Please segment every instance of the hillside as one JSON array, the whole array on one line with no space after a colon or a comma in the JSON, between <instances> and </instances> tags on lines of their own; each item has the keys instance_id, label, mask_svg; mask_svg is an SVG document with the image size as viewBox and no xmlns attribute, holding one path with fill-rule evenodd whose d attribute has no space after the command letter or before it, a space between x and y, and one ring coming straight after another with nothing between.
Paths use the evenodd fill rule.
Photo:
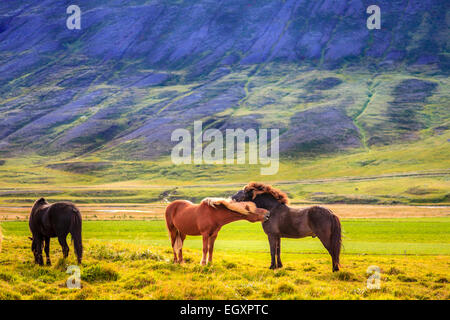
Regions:
<instances>
[{"instance_id":1,"label":"hillside","mask_svg":"<svg viewBox=\"0 0 450 320\"><path fill-rule=\"evenodd\" d=\"M31 203L40 195L52 200L72 200L78 203L157 203L164 199L186 198L196 202L205 197L231 195L251 179L274 183L287 192L294 203L403 204L449 204L450 132L450 106L448 4L443 1L380 1L382 25L380 30L368 30L366 25L368 1L240 1L77 1L82 11L81 30L67 30L66 25L68 3L48 1L1 1L0 7L0 203L5 205ZM202 120L204 129L275 128L280 130L280 166L276 176L260 175L260 165L174 165L168 156L176 142L171 142L171 134L176 127L192 130L194 120Z\"/></svg>"},{"instance_id":2,"label":"hillside","mask_svg":"<svg viewBox=\"0 0 450 320\"><path fill-rule=\"evenodd\" d=\"M366 1L79 1L82 14L82 30L68 30L65 25L67 6L51 1L1 2L0 10L0 156L11 157L32 153L48 156L64 153L79 157L94 154L104 159L121 160L157 159L168 154L175 143L170 141L170 134L176 128L192 128L193 120L202 120L210 128L279 128L282 155L335 153L339 151L420 140L425 135L437 135L448 131L449 112L448 49L448 5L442 1L382 1L382 30L367 30Z\"/></svg>"}]
</instances>

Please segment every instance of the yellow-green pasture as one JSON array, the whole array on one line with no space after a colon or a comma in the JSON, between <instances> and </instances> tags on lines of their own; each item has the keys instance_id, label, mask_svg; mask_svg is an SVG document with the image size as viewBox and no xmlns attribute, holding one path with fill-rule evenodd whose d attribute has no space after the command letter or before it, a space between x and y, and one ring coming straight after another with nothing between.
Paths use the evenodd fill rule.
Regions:
<instances>
[{"instance_id":1,"label":"yellow-green pasture","mask_svg":"<svg viewBox=\"0 0 450 320\"><path fill-rule=\"evenodd\" d=\"M81 271L81 289L68 289L66 283L70 275L66 273L68 265L76 264L72 249L67 261L62 261L60 246L54 238L51 244L51 255L54 266L34 266L30 245L28 225L23 221L1 222L4 235L3 250L0 254L0 299L450 299L450 217L435 217L429 218L366 219L343 219L344 246L341 258L342 267L340 272L332 273L330 257L317 239L283 239L281 244L284 268L276 271L268 269L270 261L268 243L260 225L246 222L237 222L225 226L217 238L213 265L199 266L201 255L201 238L188 236L184 248L185 264L177 265L172 263L172 252L163 220L136 221L85 221L83 228L85 253ZM380 289L369 289L366 284L369 277L375 275L366 272L371 265L380 269Z\"/></svg>"}]
</instances>

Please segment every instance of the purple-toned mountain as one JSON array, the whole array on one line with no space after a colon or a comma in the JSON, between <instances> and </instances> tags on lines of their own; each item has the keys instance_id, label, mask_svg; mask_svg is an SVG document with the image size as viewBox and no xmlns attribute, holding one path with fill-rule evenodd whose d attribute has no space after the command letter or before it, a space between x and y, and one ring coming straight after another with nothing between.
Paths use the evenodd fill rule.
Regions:
<instances>
[{"instance_id":1,"label":"purple-toned mountain","mask_svg":"<svg viewBox=\"0 0 450 320\"><path fill-rule=\"evenodd\" d=\"M418 139L420 130L431 128L446 130L448 101L449 5L447 1L399 1L263 0L190 1L160 0L109 1L85 0L75 1L0 1L0 155L34 152L49 154L67 151L77 155L96 152L115 158L140 159L155 158L169 153L174 143L169 140L174 128L191 128L194 120L202 120L207 126L220 129L269 127L281 129L281 149L282 153L327 152ZM81 10L81 30L69 30L66 26L67 6L77 4ZM381 30L368 30L366 8L374 3L381 8Z\"/></svg>"}]
</instances>

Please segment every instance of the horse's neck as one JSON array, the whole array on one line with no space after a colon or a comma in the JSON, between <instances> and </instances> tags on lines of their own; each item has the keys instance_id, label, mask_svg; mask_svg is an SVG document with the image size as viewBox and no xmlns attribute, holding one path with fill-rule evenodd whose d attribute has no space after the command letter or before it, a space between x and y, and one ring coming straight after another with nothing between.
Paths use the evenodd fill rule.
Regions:
<instances>
[{"instance_id":1,"label":"horse's neck","mask_svg":"<svg viewBox=\"0 0 450 320\"><path fill-rule=\"evenodd\" d=\"M260 206L263 208L270 211L271 212L277 212L288 211L293 210L293 209L284 204L281 203L277 201L275 202L266 203L264 206Z\"/></svg>"},{"instance_id":2,"label":"horse's neck","mask_svg":"<svg viewBox=\"0 0 450 320\"><path fill-rule=\"evenodd\" d=\"M286 214L286 213L290 213L296 210L296 209L290 207L284 204L279 203L279 205L273 206L271 209L263 208L269 210L270 214L270 216L274 218L274 217Z\"/></svg>"},{"instance_id":3,"label":"horse's neck","mask_svg":"<svg viewBox=\"0 0 450 320\"><path fill-rule=\"evenodd\" d=\"M219 218L218 221L221 225L225 225L232 222L240 220L244 220L244 218L239 214L234 213L227 209L218 208L215 213L218 217Z\"/></svg>"},{"instance_id":4,"label":"horse's neck","mask_svg":"<svg viewBox=\"0 0 450 320\"><path fill-rule=\"evenodd\" d=\"M42 218L42 217L48 210L50 206L51 205L44 205L34 210L34 213L32 213L32 214L34 218Z\"/></svg>"}]
</instances>

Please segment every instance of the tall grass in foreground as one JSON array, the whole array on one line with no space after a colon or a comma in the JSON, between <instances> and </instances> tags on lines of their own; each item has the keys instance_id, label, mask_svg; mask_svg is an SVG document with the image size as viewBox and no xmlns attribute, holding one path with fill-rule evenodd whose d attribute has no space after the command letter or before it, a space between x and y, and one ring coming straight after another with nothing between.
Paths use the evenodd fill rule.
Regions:
<instances>
[{"instance_id":1,"label":"tall grass in foreground","mask_svg":"<svg viewBox=\"0 0 450 320\"><path fill-rule=\"evenodd\" d=\"M72 254L67 261L58 260L59 250L53 249L53 261L58 261L51 267L40 267L33 264L28 241L15 237L8 237L4 250L0 258L0 299L450 299L448 270L450 262L447 256L390 256L344 255L342 272L331 273L329 257L324 254L313 254L285 256L285 268L275 271L267 269L267 253L257 254L222 253L216 254L214 264L203 267L199 265L201 255L199 250L185 250L186 264L178 265L171 262L171 250L166 247L152 247L117 243L109 244L92 240L86 241L86 254L81 270L81 289L67 289L66 282L69 275L65 273L67 265L76 263ZM367 268L372 265L381 267L381 288L377 290L367 290Z\"/></svg>"},{"instance_id":2,"label":"tall grass in foreground","mask_svg":"<svg viewBox=\"0 0 450 320\"><path fill-rule=\"evenodd\" d=\"M331 273L331 258L316 239L282 240L283 269L273 271L268 269L270 261L267 242L259 224L236 223L225 226L219 235L212 265L200 266L201 252L201 239L189 236L184 249L185 265L172 264L173 255L163 221L87 221L84 226L84 240L85 252L81 272L81 289L68 289L66 283L68 278L67 267L76 263L72 248L67 261L62 260L61 248L54 238L51 243L51 257L54 265L41 267L34 264L26 222L2 222L5 235L3 251L0 255L0 299L446 299L450 299L449 271L450 263L448 252L449 234L449 218L437 218L344 220L344 253L341 257L342 267L339 273ZM381 289L371 290L367 288L367 268L375 265L381 269Z\"/></svg>"}]
</instances>

